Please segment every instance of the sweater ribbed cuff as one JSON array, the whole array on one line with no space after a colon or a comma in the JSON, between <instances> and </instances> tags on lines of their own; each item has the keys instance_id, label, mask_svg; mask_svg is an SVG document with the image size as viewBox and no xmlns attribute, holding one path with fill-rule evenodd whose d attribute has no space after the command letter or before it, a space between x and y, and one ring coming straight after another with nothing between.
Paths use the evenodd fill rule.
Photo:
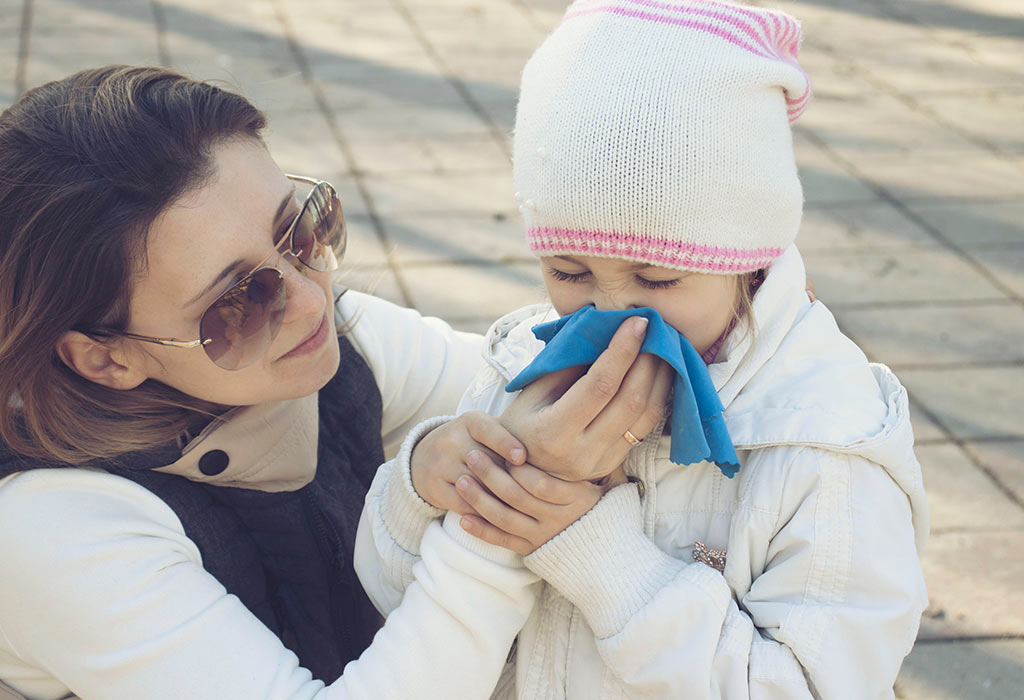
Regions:
<instances>
[{"instance_id":1,"label":"sweater ribbed cuff","mask_svg":"<svg viewBox=\"0 0 1024 700\"><path fill-rule=\"evenodd\" d=\"M444 529L452 539L468 550L492 562L511 568L524 568L522 555L507 549L493 545L470 534L463 529L460 524L461 516L449 510L445 516L442 524Z\"/></svg>"},{"instance_id":2,"label":"sweater ribbed cuff","mask_svg":"<svg viewBox=\"0 0 1024 700\"><path fill-rule=\"evenodd\" d=\"M421 498L414 488L411 476L411 457L413 449L421 438L435 428L451 420L454 416L438 416L424 421L413 428L404 440L398 453L394 459L384 498L381 515L388 532L399 547L412 554L418 555L421 540L429 523L442 516L444 511L433 506Z\"/></svg>"},{"instance_id":3,"label":"sweater ribbed cuff","mask_svg":"<svg viewBox=\"0 0 1024 700\"><path fill-rule=\"evenodd\" d=\"M524 558L527 567L549 583L581 610L597 637L601 639L614 635L663 588L677 576L686 564L665 554L643 533L641 506L637 488L632 484L623 484L611 490L585 515L557 536Z\"/></svg>"}]
</instances>

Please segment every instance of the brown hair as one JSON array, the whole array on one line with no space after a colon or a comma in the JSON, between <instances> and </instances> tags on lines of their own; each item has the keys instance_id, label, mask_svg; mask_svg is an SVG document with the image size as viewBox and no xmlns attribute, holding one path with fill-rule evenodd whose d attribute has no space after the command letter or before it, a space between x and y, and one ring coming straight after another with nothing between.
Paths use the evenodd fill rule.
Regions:
<instances>
[{"instance_id":1,"label":"brown hair","mask_svg":"<svg viewBox=\"0 0 1024 700\"><path fill-rule=\"evenodd\" d=\"M125 329L134 279L143 269L148 229L162 210L212 176L211 148L231 137L260 138L265 116L243 97L163 68L110 66L87 70L31 90L0 115L0 438L15 452L74 465L168 442L224 409L151 380L130 391L116 390L86 380L65 366L54 350L58 340L67 330L87 331L98 326Z\"/></svg>"}]
</instances>

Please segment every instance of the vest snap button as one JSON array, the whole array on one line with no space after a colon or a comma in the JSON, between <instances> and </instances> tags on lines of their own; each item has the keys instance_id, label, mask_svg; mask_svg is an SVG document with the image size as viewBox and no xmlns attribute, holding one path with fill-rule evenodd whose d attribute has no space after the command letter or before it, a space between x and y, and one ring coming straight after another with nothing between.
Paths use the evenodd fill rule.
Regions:
<instances>
[{"instance_id":1,"label":"vest snap button","mask_svg":"<svg viewBox=\"0 0 1024 700\"><path fill-rule=\"evenodd\" d=\"M215 449L206 453L199 459L198 466L201 473L207 476L214 476L223 472L227 467L230 461L227 453L219 449Z\"/></svg>"}]
</instances>

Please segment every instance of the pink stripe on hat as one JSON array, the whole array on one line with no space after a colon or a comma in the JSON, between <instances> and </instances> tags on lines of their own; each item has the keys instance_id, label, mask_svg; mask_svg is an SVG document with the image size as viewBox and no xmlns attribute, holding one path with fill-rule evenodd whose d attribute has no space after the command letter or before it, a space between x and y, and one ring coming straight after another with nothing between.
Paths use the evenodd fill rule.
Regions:
<instances>
[{"instance_id":1,"label":"pink stripe on hat","mask_svg":"<svg viewBox=\"0 0 1024 700\"><path fill-rule=\"evenodd\" d=\"M607 255L645 261L657 265L676 267L684 266L689 268L718 273L729 272L735 273L762 269L781 253L783 249L769 248L750 250L738 249L653 238L649 236L550 228L529 228L527 235L529 246L533 252L551 254Z\"/></svg>"},{"instance_id":2,"label":"pink stripe on hat","mask_svg":"<svg viewBox=\"0 0 1024 700\"><path fill-rule=\"evenodd\" d=\"M810 80L796 62L800 37L799 23L791 17L774 13L768 15L771 21L771 28L763 14L743 7L709 0L696 0L688 4L673 5L651 0L582 0L570 6L564 16L563 21L583 16L602 13L672 25L687 29L703 31L759 56L784 61L799 70L805 80L802 92L798 97L791 97L788 90L784 88L787 103L792 107L788 112L790 123L794 122L804 111L812 90ZM635 7L643 7L652 11L646 12Z\"/></svg>"}]
</instances>

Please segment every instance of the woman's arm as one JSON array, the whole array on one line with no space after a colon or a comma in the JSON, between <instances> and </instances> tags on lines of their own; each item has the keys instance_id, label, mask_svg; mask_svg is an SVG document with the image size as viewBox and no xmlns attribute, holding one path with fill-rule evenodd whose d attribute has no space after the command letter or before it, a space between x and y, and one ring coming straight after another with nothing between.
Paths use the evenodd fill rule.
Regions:
<instances>
[{"instance_id":1,"label":"woman's arm","mask_svg":"<svg viewBox=\"0 0 1024 700\"><path fill-rule=\"evenodd\" d=\"M484 557L461 543L469 537L457 528L445 529L435 522L422 538L421 555L404 601L362 656L348 665L340 679L315 679L267 628L203 569L198 550L184 534L179 520L161 500L132 482L102 472L64 469L19 473L0 483L0 649L24 663L3 680L31 695L62 696L62 686L85 700L240 699L323 700L401 698L489 698L512 641L533 606L535 576L520 566L515 555Z\"/></svg>"},{"instance_id":2,"label":"woman's arm","mask_svg":"<svg viewBox=\"0 0 1024 700\"><path fill-rule=\"evenodd\" d=\"M371 368L382 396L383 408L382 436L386 455L392 458L409 431L423 420L435 416L454 413L464 392L479 369L484 365L481 336L454 330L443 321L365 294L349 290L340 298L336 307L336 322L339 329L351 328L347 336Z\"/></svg>"},{"instance_id":3,"label":"woman's arm","mask_svg":"<svg viewBox=\"0 0 1024 700\"><path fill-rule=\"evenodd\" d=\"M751 520L764 522L732 534L726 575L737 578L756 576L742 600L736 601L725 576L704 564L681 562L661 550L644 534L637 488L627 484L613 489L586 515L525 558L526 565L579 608L596 636L600 653L620 684L623 696L634 698L686 697L784 699L807 698L889 698L902 660L911 648L926 599L907 497L880 466L859 457L803 449L790 451L774 490L779 502L770 509L741 502ZM486 515L485 492L474 489L471 504ZM751 562L763 556L766 561L762 573L750 571ZM491 489L499 488L482 471L479 477ZM500 523L507 529L514 517Z\"/></svg>"}]
</instances>

